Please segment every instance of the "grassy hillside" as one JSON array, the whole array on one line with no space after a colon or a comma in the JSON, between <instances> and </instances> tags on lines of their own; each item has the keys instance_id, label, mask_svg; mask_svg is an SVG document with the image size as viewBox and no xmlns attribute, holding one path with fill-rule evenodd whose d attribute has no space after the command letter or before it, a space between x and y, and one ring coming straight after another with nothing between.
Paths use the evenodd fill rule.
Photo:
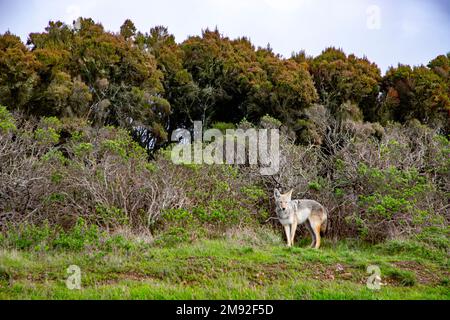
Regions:
<instances>
[{"instance_id":1,"label":"grassy hillside","mask_svg":"<svg viewBox=\"0 0 450 320\"><path fill-rule=\"evenodd\" d=\"M297 145L282 134L280 143L281 161L279 174L268 177L262 176L256 167L235 165L175 164L170 161L171 146L161 150L152 160L126 130L110 127L96 129L85 123L74 124L70 121L49 117L34 121L15 118L3 108L3 129L0 133L0 265L0 299L89 299L335 299L450 299L448 182L450 143L448 139L417 123L404 127L393 125L387 126L381 138L368 137L363 126L352 133L341 132L334 137L345 142L329 155L329 150L314 146ZM296 248L286 249L279 222L270 219L274 214L273 188L280 185L285 190L294 189L294 198L316 199L329 209L329 230L322 248L318 251L306 248L310 241L301 227ZM80 266L82 274L82 290L66 289L67 269L70 265ZM382 287L378 292L366 288L368 265L376 265L381 269ZM280 121L266 116L260 124L264 129Z\"/></svg>"},{"instance_id":2,"label":"grassy hillside","mask_svg":"<svg viewBox=\"0 0 450 320\"><path fill-rule=\"evenodd\" d=\"M268 47L256 47L246 36L233 39L208 28L178 44L165 26L156 26L143 33L128 18L116 33L89 18L79 18L73 26L51 20L45 31L31 33L26 44L8 31L0 35L0 299L108 299L112 298L153 299L449 299L450 207L450 53L439 55L424 66L397 65L383 74L375 63L331 46L311 57L302 51L285 58ZM304 227L299 230L297 247L288 250L282 237L283 231L275 216L274 189L292 194L292 199L314 199L328 211L328 234L320 251L310 250ZM66 289L67 268L73 264L82 269L82 290ZM372 265L380 267L383 286L377 292L366 288L367 268Z\"/></svg>"},{"instance_id":3,"label":"grassy hillside","mask_svg":"<svg viewBox=\"0 0 450 320\"><path fill-rule=\"evenodd\" d=\"M448 255L444 252L429 248L420 243L395 241L373 246L347 241L336 242L326 241L321 250L308 249L309 239L303 239L293 248L286 248L281 239L270 230L260 229L257 238L251 231L243 229L214 240L201 240L176 245L148 244L142 241L130 240L121 235L98 241L95 245L87 246L80 250L19 250L11 248L0 250L0 299L450 299L450 276ZM73 263L81 268L81 290L69 290L64 282L69 275L65 270ZM381 272L381 290L369 290L365 285L369 275L366 271L368 265L379 265Z\"/></svg>"}]
</instances>

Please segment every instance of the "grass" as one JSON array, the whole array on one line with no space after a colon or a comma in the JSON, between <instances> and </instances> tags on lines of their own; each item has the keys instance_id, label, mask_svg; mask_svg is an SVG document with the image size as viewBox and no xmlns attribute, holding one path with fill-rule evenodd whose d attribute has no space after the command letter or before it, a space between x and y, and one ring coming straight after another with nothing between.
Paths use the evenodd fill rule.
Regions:
<instances>
[{"instance_id":1,"label":"grass","mask_svg":"<svg viewBox=\"0 0 450 320\"><path fill-rule=\"evenodd\" d=\"M123 238L119 245L102 248L91 247L80 250L54 249L46 250L27 250L4 246L0 251L0 299L450 299L449 262L445 251L432 254L418 254L418 244L397 242L374 246L347 241L332 243L326 240L320 250L307 248L308 239L304 239L293 248L286 248L278 236L270 236L264 241L250 241L237 234L210 241L206 239L168 246L141 243L123 244ZM68 265L78 265L81 270L81 290L69 290L65 285ZM366 271L368 265L379 265L381 272L381 290L367 289L366 282L369 275Z\"/></svg>"}]
</instances>

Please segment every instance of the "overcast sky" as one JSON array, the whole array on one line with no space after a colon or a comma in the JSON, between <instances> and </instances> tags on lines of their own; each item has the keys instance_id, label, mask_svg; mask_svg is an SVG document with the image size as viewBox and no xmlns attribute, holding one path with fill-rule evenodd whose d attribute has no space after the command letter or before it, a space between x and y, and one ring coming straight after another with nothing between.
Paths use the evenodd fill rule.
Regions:
<instances>
[{"instance_id":1,"label":"overcast sky","mask_svg":"<svg viewBox=\"0 0 450 320\"><path fill-rule=\"evenodd\" d=\"M305 50L307 54L317 55L327 46L342 47L346 53L354 53L359 56L365 55L384 71L391 65L396 66L399 62L414 65L425 64L439 54L444 54L450 51L450 0L444 0L338 0L163 0L156 1L132 0L112 1L102 0L0 0L0 34L8 30L18 35L25 41L29 32L42 32L50 20L59 20L70 23L79 16L90 17L103 24L107 30L118 31L124 20L130 18L139 30L144 32L156 25L166 25L179 43L191 35L199 35L202 29L218 27L221 33L229 37L248 36L256 46L266 46L269 42L274 51L288 58L293 51Z\"/></svg>"}]
</instances>

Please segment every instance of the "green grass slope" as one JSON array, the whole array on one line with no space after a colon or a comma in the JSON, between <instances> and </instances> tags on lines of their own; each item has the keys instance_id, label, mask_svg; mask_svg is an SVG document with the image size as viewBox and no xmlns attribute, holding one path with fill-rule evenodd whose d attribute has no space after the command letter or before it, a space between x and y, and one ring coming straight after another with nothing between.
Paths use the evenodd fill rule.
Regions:
<instances>
[{"instance_id":1,"label":"green grass slope","mask_svg":"<svg viewBox=\"0 0 450 320\"><path fill-rule=\"evenodd\" d=\"M116 246L109 250L90 248L77 251L59 250L37 251L6 248L0 250L0 299L450 299L450 277L448 256L443 252L427 251L418 244L397 241L375 246L370 246L346 242L332 243L326 240L321 250L307 249L308 239L304 239L293 248L286 248L279 238L265 243L253 243L241 238L229 237L222 239L197 241L170 246L150 245L141 244ZM81 290L70 290L66 287L67 267L74 264L81 268ZM381 290L367 289L366 283L368 276L367 269L368 265L378 265L381 271Z\"/></svg>"}]
</instances>

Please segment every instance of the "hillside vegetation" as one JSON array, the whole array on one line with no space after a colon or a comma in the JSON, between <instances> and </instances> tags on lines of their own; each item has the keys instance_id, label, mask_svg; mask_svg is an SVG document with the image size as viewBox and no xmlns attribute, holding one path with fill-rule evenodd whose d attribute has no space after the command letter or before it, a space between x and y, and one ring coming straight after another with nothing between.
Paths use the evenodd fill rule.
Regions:
<instances>
[{"instance_id":1,"label":"hillside vegetation","mask_svg":"<svg viewBox=\"0 0 450 320\"><path fill-rule=\"evenodd\" d=\"M424 66L397 65L382 75L374 62L328 47L315 58L300 51L285 59L269 48L255 48L247 38L230 39L209 29L178 44L165 27L156 26L147 33L138 32L130 20L125 21L118 33L107 31L93 20L80 18L73 26L51 21L43 33L31 33L26 45L8 31L0 36L0 298L279 298L308 299L449 298L450 142L450 54L440 55ZM195 120L202 121L204 128L229 129L280 129L280 171L272 176L261 175L258 166L247 164L236 165L174 164L171 160L172 132L179 127L192 131ZM329 227L322 250L306 249L310 236L300 227L295 248L285 249L281 229L274 217L273 188L294 189L293 198L313 198L329 209ZM66 268L73 263L83 271L82 291L65 288ZM366 269L370 264L381 267L383 288L376 292L365 287Z\"/></svg>"}]
</instances>

